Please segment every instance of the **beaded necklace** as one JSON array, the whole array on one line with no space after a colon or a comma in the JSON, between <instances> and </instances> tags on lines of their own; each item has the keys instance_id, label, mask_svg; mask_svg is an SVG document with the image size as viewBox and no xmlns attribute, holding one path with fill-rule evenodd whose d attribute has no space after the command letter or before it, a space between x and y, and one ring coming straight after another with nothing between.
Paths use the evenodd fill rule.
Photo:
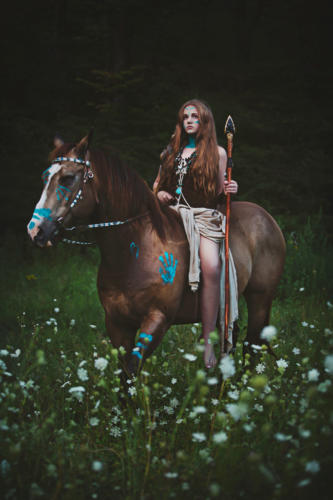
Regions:
<instances>
[{"instance_id":1,"label":"beaded necklace","mask_svg":"<svg viewBox=\"0 0 333 500\"><path fill-rule=\"evenodd\" d=\"M180 150L175 158L175 171L178 178L178 182L177 187L175 192L177 196L177 201L179 201L182 194L183 180L190 167L190 166L197 156L195 151L188 157L183 159L182 154L183 150L184 149Z\"/></svg>"}]
</instances>

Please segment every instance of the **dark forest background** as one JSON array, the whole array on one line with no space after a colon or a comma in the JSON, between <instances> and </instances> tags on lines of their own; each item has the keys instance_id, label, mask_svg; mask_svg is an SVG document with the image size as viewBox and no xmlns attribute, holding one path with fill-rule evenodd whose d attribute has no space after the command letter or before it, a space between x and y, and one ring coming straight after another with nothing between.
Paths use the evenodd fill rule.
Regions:
<instances>
[{"instance_id":1,"label":"dark forest background","mask_svg":"<svg viewBox=\"0 0 333 500\"><path fill-rule=\"evenodd\" d=\"M23 233L41 191L40 173L45 169L54 134L58 133L66 140L78 140L94 127L94 145L113 146L151 185L157 172L160 152L167 143L174 127L178 109L185 100L196 97L208 102L214 113L220 145L225 145L223 130L227 115L231 113L237 128L234 153L234 176L240 187L238 198L257 202L276 215L304 215L322 212L328 228L332 209L332 126L331 20L322 2L255 0L184 0L164 2L149 0L63 0L20 2L13 0L2 7L1 24L2 51L1 78L1 159L2 163L1 196L4 208L1 212L2 228L9 227Z\"/></svg>"}]
</instances>

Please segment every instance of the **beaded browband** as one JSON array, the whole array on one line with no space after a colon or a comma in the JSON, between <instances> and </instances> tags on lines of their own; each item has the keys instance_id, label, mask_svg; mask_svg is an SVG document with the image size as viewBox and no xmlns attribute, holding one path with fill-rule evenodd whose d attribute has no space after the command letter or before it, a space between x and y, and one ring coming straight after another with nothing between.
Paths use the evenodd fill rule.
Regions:
<instances>
[{"instance_id":1,"label":"beaded browband","mask_svg":"<svg viewBox=\"0 0 333 500\"><path fill-rule=\"evenodd\" d=\"M64 157L60 156L62 157L57 157L56 159L52 161L52 164L63 161L68 161L76 163L86 165L89 169L91 166L91 165L90 161L83 160L78 158Z\"/></svg>"}]
</instances>

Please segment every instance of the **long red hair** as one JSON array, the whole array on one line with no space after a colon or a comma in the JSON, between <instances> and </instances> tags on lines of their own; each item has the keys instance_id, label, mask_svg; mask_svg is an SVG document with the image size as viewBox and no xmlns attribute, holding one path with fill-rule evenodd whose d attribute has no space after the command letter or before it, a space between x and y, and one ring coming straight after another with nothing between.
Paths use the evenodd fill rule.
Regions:
<instances>
[{"instance_id":1,"label":"long red hair","mask_svg":"<svg viewBox=\"0 0 333 500\"><path fill-rule=\"evenodd\" d=\"M161 155L162 165L159 184L157 188L157 191L163 188L167 190L167 186L170 185L174 176L174 170L175 158L179 151L183 149L187 143L188 137L183 127L184 109L188 106L195 106L199 116L199 128L196 137L196 158L191 167L191 175L193 178L195 189L202 191L209 196L216 196L217 192L217 180L219 157L215 126L213 115L209 107L201 101L196 99L192 99L184 103L179 110L177 123L169 144Z\"/></svg>"}]
</instances>

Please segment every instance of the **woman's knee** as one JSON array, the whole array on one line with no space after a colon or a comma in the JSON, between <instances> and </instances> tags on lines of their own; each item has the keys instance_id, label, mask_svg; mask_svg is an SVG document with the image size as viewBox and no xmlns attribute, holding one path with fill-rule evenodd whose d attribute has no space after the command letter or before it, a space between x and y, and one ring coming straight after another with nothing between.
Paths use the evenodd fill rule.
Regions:
<instances>
[{"instance_id":1,"label":"woman's knee","mask_svg":"<svg viewBox=\"0 0 333 500\"><path fill-rule=\"evenodd\" d=\"M212 281L219 280L221 271L221 263L219 259L215 260L214 258L213 260L201 261L201 270L203 279L206 280Z\"/></svg>"}]
</instances>

